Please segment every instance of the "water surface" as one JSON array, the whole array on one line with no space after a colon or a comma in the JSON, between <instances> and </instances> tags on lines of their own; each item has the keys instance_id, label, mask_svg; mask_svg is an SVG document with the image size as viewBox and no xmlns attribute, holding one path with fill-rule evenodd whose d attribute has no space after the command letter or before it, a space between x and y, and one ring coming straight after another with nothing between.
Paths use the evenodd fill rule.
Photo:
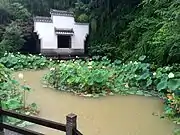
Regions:
<instances>
[{"instance_id":1,"label":"water surface","mask_svg":"<svg viewBox=\"0 0 180 135\"><path fill-rule=\"evenodd\" d=\"M58 91L48 88L43 88L43 87L40 81L42 77L47 71L43 70L44 71L22 71L24 78L27 82L33 89L33 91L27 95L27 103L35 102L38 106L40 110L39 117L45 118L51 120L57 121L58 122L65 123L65 116L70 113L74 113L78 115L78 129L85 135L172 135L173 130L175 126L173 123L165 119L161 119L157 116L152 115L153 113L157 114L161 114L163 109L163 102L157 98L137 96L113 96L94 99L79 97L72 94ZM48 135L65 135L65 133L38 126L33 126L32 129L44 133ZM18 72L14 74L17 78Z\"/></svg>"}]
</instances>

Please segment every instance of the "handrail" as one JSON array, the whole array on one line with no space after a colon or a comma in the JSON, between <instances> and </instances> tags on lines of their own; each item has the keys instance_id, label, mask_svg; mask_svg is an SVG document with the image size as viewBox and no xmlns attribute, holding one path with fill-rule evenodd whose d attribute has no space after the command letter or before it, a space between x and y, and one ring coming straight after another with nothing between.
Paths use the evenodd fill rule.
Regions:
<instances>
[{"instance_id":1,"label":"handrail","mask_svg":"<svg viewBox=\"0 0 180 135\"><path fill-rule=\"evenodd\" d=\"M76 129L74 129L74 131L75 135L83 135L81 132Z\"/></svg>"},{"instance_id":2,"label":"handrail","mask_svg":"<svg viewBox=\"0 0 180 135\"><path fill-rule=\"evenodd\" d=\"M63 131L65 132L66 130L66 125L64 124L59 123L55 122L40 118L32 116L28 116L23 114L19 114L15 112L5 110L1 109L0 110L0 114L1 114L11 117L27 121L32 123L41 125L47 127Z\"/></svg>"},{"instance_id":3,"label":"handrail","mask_svg":"<svg viewBox=\"0 0 180 135\"><path fill-rule=\"evenodd\" d=\"M28 116L23 114L20 114L15 112L2 109L0 105L0 132L2 132L5 130L3 129L8 129L8 130L23 134L28 135L44 135L44 134L33 131L32 131L28 129L23 128L11 125L8 124L3 122L3 116L7 116L15 118L26 121L50 128L59 130L60 131L66 132L66 135L82 135L77 129L77 115L73 114L72 113L66 116L66 124L59 123L52 121L36 117L32 116Z\"/></svg>"}]
</instances>

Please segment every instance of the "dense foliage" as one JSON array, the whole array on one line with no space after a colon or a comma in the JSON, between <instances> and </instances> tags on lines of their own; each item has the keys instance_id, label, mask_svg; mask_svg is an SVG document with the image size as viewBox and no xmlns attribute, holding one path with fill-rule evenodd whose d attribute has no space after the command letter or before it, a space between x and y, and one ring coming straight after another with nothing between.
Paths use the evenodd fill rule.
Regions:
<instances>
[{"instance_id":1,"label":"dense foliage","mask_svg":"<svg viewBox=\"0 0 180 135\"><path fill-rule=\"evenodd\" d=\"M21 27L20 27L14 22L12 22L8 27L7 25L5 32L3 36L3 40L1 41L0 46L1 54L5 52L6 51L12 51L10 50L16 51L20 49L23 45L24 44L24 40L22 36L22 32Z\"/></svg>"},{"instance_id":2,"label":"dense foliage","mask_svg":"<svg viewBox=\"0 0 180 135\"><path fill-rule=\"evenodd\" d=\"M20 50L23 46L26 41L30 38L33 30L32 23L31 15L25 7L21 4L14 1L8 0L0 0L0 37L1 35L0 42L0 55L1 55L6 51L14 52L15 51Z\"/></svg>"},{"instance_id":3,"label":"dense foliage","mask_svg":"<svg viewBox=\"0 0 180 135\"><path fill-rule=\"evenodd\" d=\"M23 80L24 82L25 83L21 84L13 77L13 71L21 70L26 69L40 69L47 68L50 62L44 57L40 54L36 56L34 55L28 54L30 55L24 55L19 53L15 54L6 52L0 59L0 99L2 99L2 107L5 109L11 110L29 115L30 114L37 114L37 107L35 103L33 103L29 105L26 104L26 93L32 89L27 85L25 80ZM8 117L4 119L6 120L5 121L12 124L16 124L19 126L25 126L30 124L32 123L22 121L14 118ZM19 79L23 79L23 74L19 72Z\"/></svg>"},{"instance_id":4,"label":"dense foliage","mask_svg":"<svg viewBox=\"0 0 180 135\"><path fill-rule=\"evenodd\" d=\"M1 63L0 66L0 97L3 109L6 109L16 111L22 113L30 114L31 113L36 113L33 111L36 111L36 104L33 103L32 105L27 105L25 101L25 94L29 91L31 90L29 86L24 82L25 83L21 85L12 75L12 73L10 70L10 69L5 68ZM21 120L14 119L9 117L8 117L4 120L7 122L9 122L13 124L17 124L20 126L28 124L27 122L23 122L23 124Z\"/></svg>"},{"instance_id":5,"label":"dense foliage","mask_svg":"<svg viewBox=\"0 0 180 135\"><path fill-rule=\"evenodd\" d=\"M0 0L0 56L1 54L0 63L6 66L0 65L1 74L0 85L1 98L3 98L3 106L8 109L16 109L22 106L22 94L18 91L29 87L22 87L12 78L9 70L4 67L17 70L26 69L41 69L46 67L50 64L44 57L40 56L27 55L8 53L3 52L16 52L21 49L23 45L31 41L33 37L33 24L32 17L38 15L48 16L50 8L65 10L69 10L74 12L76 21L85 23L90 22L90 36L88 42L90 55L106 56L112 60L118 59L122 60L112 62L105 58L102 60L84 61L80 60L72 61L61 61L53 65L50 72L45 77L46 84L61 90L68 90L90 96L96 96L116 93L127 94L136 94L149 96L152 95L157 95L164 98L165 104L165 115L170 118L179 123L180 107L180 66L177 64L180 63L180 4L179 0L91 0ZM145 60L144 62L136 61L140 56L142 56L139 60Z\"/></svg>"},{"instance_id":6,"label":"dense foliage","mask_svg":"<svg viewBox=\"0 0 180 135\"><path fill-rule=\"evenodd\" d=\"M135 60L142 55L146 55L148 62L162 65L166 65L180 62L179 27L179 13L180 5L178 0L142 0L144 1L136 0L132 1L132 0L84 0L43 0L39 1L35 0L0 0L0 30L1 40L0 46L1 52L6 49L6 51L17 51L23 44L28 42L33 37L32 28L32 16L37 15L41 15L48 16L50 8L74 11L76 21L83 22L90 22L90 27L89 48L90 55L95 55L106 56L112 59L119 59L126 61ZM13 43L17 48L13 46L13 50L11 49ZM14 39L19 38L19 41Z\"/></svg>"},{"instance_id":7,"label":"dense foliage","mask_svg":"<svg viewBox=\"0 0 180 135\"><path fill-rule=\"evenodd\" d=\"M179 1L175 0L163 0L165 1L159 0L152 0L150 1L144 1L141 5L142 9L136 16L135 20L130 23L127 30L123 32L122 38L123 42L121 42L122 47L123 46L127 46L133 49L126 49L128 52L136 54L131 57L136 57L139 55L143 55L141 54L148 56L148 60L151 62L154 62L158 64L165 64L170 63L168 64L176 63L180 62L180 53L179 36L180 32L179 25L179 13L180 5ZM124 57L130 57L130 54L125 54L128 55Z\"/></svg>"},{"instance_id":8,"label":"dense foliage","mask_svg":"<svg viewBox=\"0 0 180 135\"><path fill-rule=\"evenodd\" d=\"M96 55L107 56L112 59L120 59L124 61L131 60L135 60L142 55L146 55L148 62L157 64L161 65L165 65L180 62L180 53L179 36L180 32L179 27L179 14L180 4L178 0L144 0L138 5L139 1L113 1L109 2L112 4L116 3L116 6L111 6L110 10L102 3L92 8L91 4L84 4L84 12L90 11L88 13L91 25L91 31L89 43L90 51L91 55ZM87 6L89 10L85 7ZM79 4L82 5L82 3Z\"/></svg>"},{"instance_id":9,"label":"dense foliage","mask_svg":"<svg viewBox=\"0 0 180 135\"><path fill-rule=\"evenodd\" d=\"M17 54L9 53L6 52L3 57L0 58L0 63L4 65L6 66L4 67L10 68L14 70L31 69L42 69L48 67L49 63L49 61L44 57L40 54L36 56L37 55L30 55L32 54L26 55L25 55L18 53Z\"/></svg>"},{"instance_id":10,"label":"dense foliage","mask_svg":"<svg viewBox=\"0 0 180 135\"><path fill-rule=\"evenodd\" d=\"M175 70L173 67L166 66L166 67L154 69L154 66L150 64L141 62L131 62L124 64L116 60L112 64L110 60L104 58L100 61L93 60L95 61L69 60L71 61L59 61L58 64L51 65L52 68L50 69L49 73L46 74L44 78L44 83L49 86L61 90L67 91L71 91L77 94L94 97L98 97L101 95L110 95L114 93L127 94L135 94L149 96L153 95L154 96L158 96L164 99L166 107L165 108L165 115L170 118L174 120L175 122L179 123L179 119L180 109L179 111L180 104L179 100L180 96L180 72Z\"/></svg>"}]
</instances>

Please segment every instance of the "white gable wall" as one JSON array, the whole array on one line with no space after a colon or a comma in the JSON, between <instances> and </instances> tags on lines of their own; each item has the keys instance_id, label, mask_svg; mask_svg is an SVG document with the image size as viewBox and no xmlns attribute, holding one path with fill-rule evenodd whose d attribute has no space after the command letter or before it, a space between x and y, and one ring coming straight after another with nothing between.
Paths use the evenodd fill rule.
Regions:
<instances>
[{"instance_id":1,"label":"white gable wall","mask_svg":"<svg viewBox=\"0 0 180 135\"><path fill-rule=\"evenodd\" d=\"M35 22L35 33L36 31L39 35L40 40L41 38L41 49L57 49L57 37L54 31L54 27L52 23L40 22Z\"/></svg>"},{"instance_id":2,"label":"white gable wall","mask_svg":"<svg viewBox=\"0 0 180 135\"><path fill-rule=\"evenodd\" d=\"M84 42L86 38L86 35L89 34L89 25L87 24L80 24L75 22L74 17L68 16L53 15L51 16L52 20L52 23L48 22L40 22L36 21L34 22L34 26L35 30L34 31L38 33L39 37L40 40L41 38L41 49L55 49L59 50L57 40L57 36L55 32L55 28L66 29L72 29L74 30L74 34L75 35L71 36L71 40L72 44L71 45L71 49L84 49ZM69 49L64 49L64 47L62 50L66 51Z\"/></svg>"},{"instance_id":3,"label":"white gable wall","mask_svg":"<svg viewBox=\"0 0 180 135\"><path fill-rule=\"evenodd\" d=\"M89 26L86 24L76 24L76 22L73 28L74 30L74 36L72 36L72 48L75 49L84 49L84 42L86 38L86 36L89 32Z\"/></svg>"},{"instance_id":4,"label":"white gable wall","mask_svg":"<svg viewBox=\"0 0 180 135\"><path fill-rule=\"evenodd\" d=\"M74 23L75 21L74 22L74 17L64 16L52 15L53 23L54 27L59 28L65 28L69 29L73 28Z\"/></svg>"}]
</instances>

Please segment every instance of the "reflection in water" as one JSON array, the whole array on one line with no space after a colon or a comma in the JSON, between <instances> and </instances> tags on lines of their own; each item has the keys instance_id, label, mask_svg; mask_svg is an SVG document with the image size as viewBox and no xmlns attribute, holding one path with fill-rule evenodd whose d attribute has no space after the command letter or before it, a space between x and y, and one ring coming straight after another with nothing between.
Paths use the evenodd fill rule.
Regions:
<instances>
[{"instance_id":1,"label":"reflection in water","mask_svg":"<svg viewBox=\"0 0 180 135\"><path fill-rule=\"evenodd\" d=\"M175 126L169 121L161 119L157 116L153 116L152 113L162 113L162 101L156 98L152 98L137 96L117 96L105 97L97 99L92 99L75 96L69 93L65 93L54 90L47 88L43 88L40 82L41 78L47 71L24 71L24 78L27 82L34 90L27 96L27 102L36 102L40 110L40 117L59 122L65 123L65 116L70 113L74 113L78 115L78 129L85 135L171 135L173 130ZM58 131L38 126L33 126L32 129L44 133L48 135L66 135ZM17 78L18 73L14 74Z\"/></svg>"}]
</instances>

